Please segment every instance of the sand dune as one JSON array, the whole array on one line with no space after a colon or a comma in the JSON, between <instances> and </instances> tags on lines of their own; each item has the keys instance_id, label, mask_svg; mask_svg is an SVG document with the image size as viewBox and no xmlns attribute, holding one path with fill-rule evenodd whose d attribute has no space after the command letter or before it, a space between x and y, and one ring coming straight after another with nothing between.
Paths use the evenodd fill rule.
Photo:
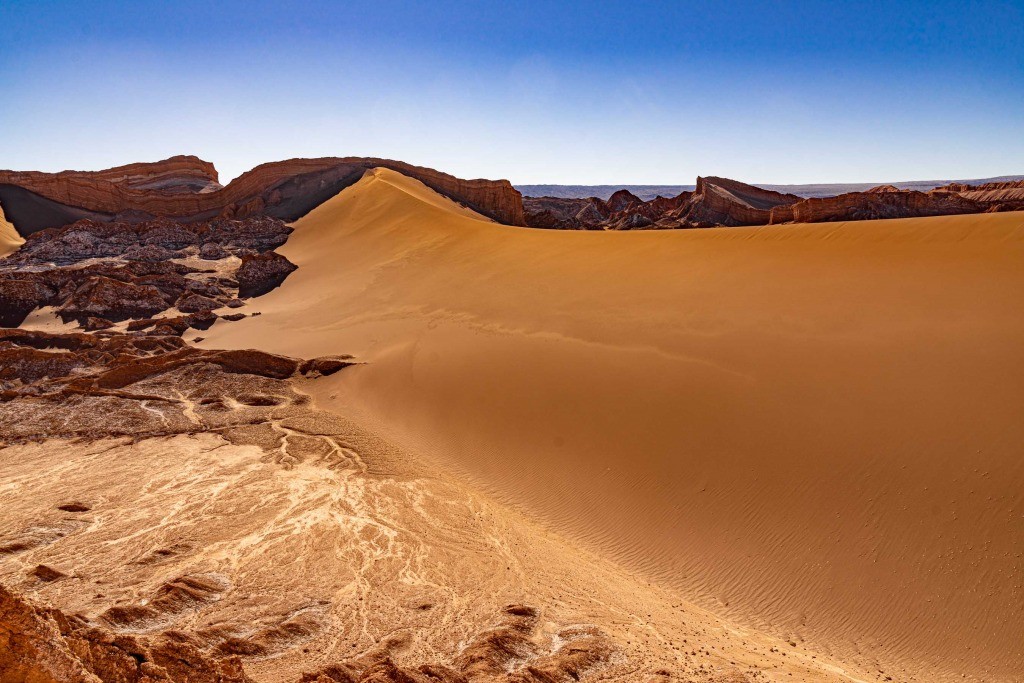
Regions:
<instances>
[{"instance_id":1,"label":"sand dune","mask_svg":"<svg viewBox=\"0 0 1024 683\"><path fill-rule=\"evenodd\" d=\"M402 445L434 458L555 528L735 620L799 641L867 669L883 668L901 680L1016 680L1024 669L1022 559L1024 548L1024 425L1018 417L1024 401L1024 213L696 231L610 233L536 231L493 224L398 173L378 169L298 221L282 253L299 266L282 287L251 305L264 315L202 332L207 348L252 347L305 357L344 352L368 363L309 386L319 403L376 424Z\"/></svg>"},{"instance_id":2,"label":"sand dune","mask_svg":"<svg viewBox=\"0 0 1024 683\"><path fill-rule=\"evenodd\" d=\"M5 217L2 206L0 206L0 257L6 256L18 248L24 241L15 228Z\"/></svg>"}]
</instances>

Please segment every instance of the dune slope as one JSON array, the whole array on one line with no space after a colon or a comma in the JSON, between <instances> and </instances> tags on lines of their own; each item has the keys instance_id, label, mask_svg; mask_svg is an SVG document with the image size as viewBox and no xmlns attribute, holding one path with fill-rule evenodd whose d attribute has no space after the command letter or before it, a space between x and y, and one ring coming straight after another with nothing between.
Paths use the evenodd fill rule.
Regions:
<instances>
[{"instance_id":1,"label":"dune slope","mask_svg":"<svg viewBox=\"0 0 1024 683\"><path fill-rule=\"evenodd\" d=\"M24 241L15 228L5 217L2 206L0 206L0 258L16 250Z\"/></svg>"},{"instance_id":2,"label":"dune slope","mask_svg":"<svg viewBox=\"0 0 1024 683\"><path fill-rule=\"evenodd\" d=\"M253 347L305 357L345 351L368 363L310 387L320 404L374 421L404 446L433 457L572 538L576 538L716 611L863 666L895 672L898 680L1014 680L1024 668L1024 590L1020 580L1024 547L1024 424L1018 418L1024 399L1024 213L752 228L634 233L536 231L493 224L396 172L378 169L298 221L282 253L300 267L283 286L252 305L263 315L203 332L207 348Z\"/></svg>"}]
</instances>

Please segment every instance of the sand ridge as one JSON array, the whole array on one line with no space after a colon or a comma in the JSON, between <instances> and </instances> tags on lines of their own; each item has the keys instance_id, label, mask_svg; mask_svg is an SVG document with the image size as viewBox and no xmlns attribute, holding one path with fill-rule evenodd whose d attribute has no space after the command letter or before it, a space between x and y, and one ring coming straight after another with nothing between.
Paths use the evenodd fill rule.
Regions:
<instances>
[{"instance_id":1,"label":"sand ridge","mask_svg":"<svg viewBox=\"0 0 1024 683\"><path fill-rule=\"evenodd\" d=\"M554 528L729 617L869 668L896 671L900 680L1011 679L1022 669L1020 586L1024 467L1015 453L1024 431L1015 413L1024 398L1024 325L1019 304L1024 285L1024 217L1021 213L699 231L596 233L527 230L488 223L408 178L379 168L299 221L282 253L299 266L285 286L257 302L262 316L207 331L204 347L253 346L306 357L344 351L367 363L313 389L319 406L353 414Z\"/></svg>"}]
</instances>

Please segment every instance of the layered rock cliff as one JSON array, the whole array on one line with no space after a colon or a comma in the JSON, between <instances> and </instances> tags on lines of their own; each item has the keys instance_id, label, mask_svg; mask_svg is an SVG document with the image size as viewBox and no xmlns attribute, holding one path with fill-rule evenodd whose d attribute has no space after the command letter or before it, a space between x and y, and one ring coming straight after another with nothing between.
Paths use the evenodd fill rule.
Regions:
<instances>
[{"instance_id":1,"label":"layered rock cliff","mask_svg":"<svg viewBox=\"0 0 1024 683\"><path fill-rule=\"evenodd\" d=\"M594 197L585 199L565 199L550 197L524 199L528 226L536 227L572 229L610 229L671 228L755 225L765 224L769 221L771 208L801 200L795 195L778 193L724 178L697 178L697 189L693 192L684 192L674 197L659 197L646 202L625 190L616 191L606 202Z\"/></svg>"},{"instance_id":2,"label":"layered rock cliff","mask_svg":"<svg viewBox=\"0 0 1024 683\"><path fill-rule=\"evenodd\" d=\"M883 185L860 192L845 193L837 196L805 199L795 195L778 193L724 178L698 178L696 190L671 198L659 197L645 202L626 190L617 191L606 201L593 197L587 199L546 197L524 199L527 224L532 227L564 229L599 229L684 228L726 226L750 226L798 222L803 223L917 217L1001 211L1024 210L1024 181L989 183L976 186L953 184L927 192L900 189L892 185Z\"/></svg>"},{"instance_id":3,"label":"layered rock cliff","mask_svg":"<svg viewBox=\"0 0 1024 683\"><path fill-rule=\"evenodd\" d=\"M937 189L958 193L968 199L985 202L1017 202L1024 201L1024 180L996 182L975 185L969 185L961 183L953 183Z\"/></svg>"},{"instance_id":4,"label":"layered rock cliff","mask_svg":"<svg viewBox=\"0 0 1024 683\"><path fill-rule=\"evenodd\" d=\"M732 180L716 177L698 178L696 190L678 216L683 221L697 226L710 225L732 226L761 225L768 223L771 210L775 207L791 204L802 199L796 195L779 193Z\"/></svg>"},{"instance_id":5,"label":"layered rock cliff","mask_svg":"<svg viewBox=\"0 0 1024 683\"><path fill-rule=\"evenodd\" d=\"M988 208L986 204L969 199L953 192L938 191L926 192L881 189L877 191L847 193L833 197L805 199L792 204L773 208L770 213L770 223L807 222L824 222L914 217L976 213L984 211Z\"/></svg>"},{"instance_id":6,"label":"layered rock cliff","mask_svg":"<svg viewBox=\"0 0 1024 683\"><path fill-rule=\"evenodd\" d=\"M95 220L142 220L160 216L185 221L265 215L288 220L296 219L357 180L370 168L387 167L419 180L431 188L501 223L524 225L521 195L507 181L465 180L434 170L386 159L352 157L342 158L296 159L260 165L221 187L213 165L194 157L181 156L149 164L133 164L97 172L68 171L57 173L0 171L0 201L8 210L8 218L23 235L42 229L60 226L84 218Z\"/></svg>"}]
</instances>

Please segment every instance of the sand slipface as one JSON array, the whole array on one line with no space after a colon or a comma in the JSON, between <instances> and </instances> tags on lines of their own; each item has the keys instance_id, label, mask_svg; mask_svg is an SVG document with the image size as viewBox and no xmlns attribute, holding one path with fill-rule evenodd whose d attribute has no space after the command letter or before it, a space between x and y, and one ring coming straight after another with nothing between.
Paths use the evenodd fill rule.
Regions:
<instances>
[{"instance_id":1,"label":"sand slipface","mask_svg":"<svg viewBox=\"0 0 1024 683\"><path fill-rule=\"evenodd\" d=\"M0 204L0 257L6 256L17 249L24 241L15 228L5 217L2 206Z\"/></svg>"},{"instance_id":2,"label":"sand slipface","mask_svg":"<svg viewBox=\"0 0 1024 683\"><path fill-rule=\"evenodd\" d=\"M713 230L632 233L533 231L493 224L399 173L377 169L294 224L295 232L279 251L299 267L282 286L255 303L262 315L206 331L203 347L252 347L301 357L350 352L367 363L309 386L319 407L359 416L411 451L424 454L565 534L723 615L898 680L1014 680L1024 668L1021 557L1024 534L1024 426L1018 418L1024 399L1024 213Z\"/></svg>"}]
</instances>

